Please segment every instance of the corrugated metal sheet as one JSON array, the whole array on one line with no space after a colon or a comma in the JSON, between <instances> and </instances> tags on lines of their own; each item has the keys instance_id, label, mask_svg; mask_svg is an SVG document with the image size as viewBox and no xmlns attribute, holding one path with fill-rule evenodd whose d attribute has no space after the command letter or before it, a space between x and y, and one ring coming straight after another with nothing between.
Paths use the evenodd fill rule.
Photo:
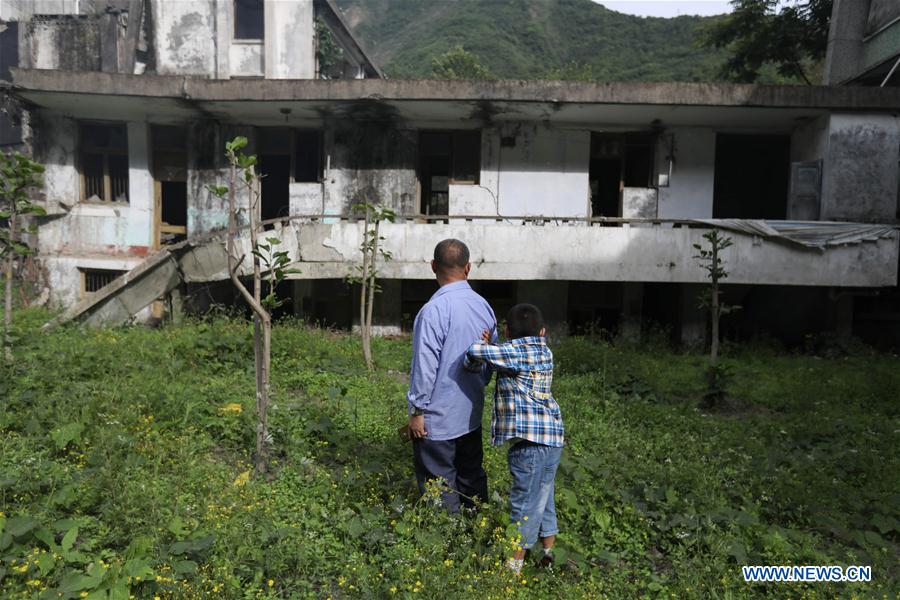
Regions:
<instances>
[{"instance_id":1,"label":"corrugated metal sheet","mask_svg":"<svg viewBox=\"0 0 900 600\"><path fill-rule=\"evenodd\" d=\"M810 248L823 250L830 246L852 244L892 237L897 231L897 226L856 223L809 221L774 221L739 219L696 219L695 222L718 228L757 236L769 239L780 239Z\"/></svg>"}]
</instances>

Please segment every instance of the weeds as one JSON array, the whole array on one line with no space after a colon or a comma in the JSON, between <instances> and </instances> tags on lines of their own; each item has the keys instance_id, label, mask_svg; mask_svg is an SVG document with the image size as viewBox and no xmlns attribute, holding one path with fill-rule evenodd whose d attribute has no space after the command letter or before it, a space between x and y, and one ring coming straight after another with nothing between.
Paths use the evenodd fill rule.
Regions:
<instances>
[{"instance_id":1,"label":"weeds","mask_svg":"<svg viewBox=\"0 0 900 600\"><path fill-rule=\"evenodd\" d=\"M557 503L561 529L557 566L549 572L529 568L517 579L502 568L512 540L505 504L509 481L504 448L485 450L492 498L477 514L451 517L414 491L410 449L394 433L404 414L405 372L409 359L409 341L373 339L377 361L373 374L359 366L357 340L288 320L275 325L270 432L274 441L270 478L251 480L254 394L250 349L251 324L226 318L189 322L180 328L95 330L63 328L47 335L36 332L46 313L19 311L15 324L22 335L15 362L0 373L0 597L186 598L432 597L738 597L770 595L772 586L743 584L739 567L744 564L872 564L872 584L792 585L784 591L802 598L896 595L900 536L900 460L896 451L900 363L895 356L868 354L829 360L726 347L722 360L733 377L728 389L762 409L734 419L702 414L694 407L703 387L704 357L574 338L554 347L559 367L555 391L566 417L568 442L558 479Z\"/></svg>"}]
</instances>

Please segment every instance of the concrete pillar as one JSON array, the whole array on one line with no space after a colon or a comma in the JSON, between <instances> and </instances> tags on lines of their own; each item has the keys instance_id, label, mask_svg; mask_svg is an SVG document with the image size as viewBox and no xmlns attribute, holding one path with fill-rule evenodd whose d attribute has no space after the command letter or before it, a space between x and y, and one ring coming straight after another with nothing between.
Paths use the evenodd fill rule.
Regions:
<instances>
[{"instance_id":1,"label":"concrete pillar","mask_svg":"<svg viewBox=\"0 0 900 600\"><path fill-rule=\"evenodd\" d=\"M219 79L227 79L231 77L230 68L230 48L232 41L234 28L233 15L233 2L215 2L215 42L216 48L215 77Z\"/></svg>"},{"instance_id":2,"label":"concrete pillar","mask_svg":"<svg viewBox=\"0 0 900 600\"><path fill-rule=\"evenodd\" d=\"M639 282L627 282L623 284L622 305L622 317L620 323L620 337L628 341L637 342L640 340L641 330L641 321L643 297L643 283Z\"/></svg>"},{"instance_id":3,"label":"concrete pillar","mask_svg":"<svg viewBox=\"0 0 900 600\"><path fill-rule=\"evenodd\" d=\"M149 249L153 246L152 234L155 204L154 197L154 184L150 169L148 124L143 122L128 122L127 127L127 137L129 170L128 175L129 200L125 246L143 246Z\"/></svg>"},{"instance_id":4,"label":"concrete pillar","mask_svg":"<svg viewBox=\"0 0 900 600\"><path fill-rule=\"evenodd\" d=\"M311 312L313 307L313 280L298 279L292 281L292 293L293 313L295 317L301 317L305 319L309 319L313 317Z\"/></svg>"},{"instance_id":5,"label":"concrete pillar","mask_svg":"<svg viewBox=\"0 0 900 600\"><path fill-rule=\"evenodd\" d=\"M381 291L375 294L372 323L373 336L402 335L401 280L395 279L378 280ZM360 318L359 311L359 288L355 285L352 292L353 310L353 331L359 331Z\"/></svg>"},{"instance_id":6,"label":"concrete pillar","mask_svg":"<svg viewBox=\"0 0 900 600\"><path fill-rule=\"evenodd\" d=\"M832 304L833 318L833 325L835 332L840 339L848 339L852 336L853 328L854 298L852 294L839 292Z\"/></svg>"},{"instance_id":7,"label":"concrete pillar","mask_svg":"<svg viewBox=\"0 0 900 600\"><path fill-rule=\"evenodd\" d=\"M516 302L533 304L539 308L544 318L547 334L551 342L567 337L568 333L567 313L568 303L568 281L519 281L517 285ZM505 315L497 315L499 319L503 319Z\"/></svg>"},{"instance_id":8,"label":"concrete pillar","mask_svg":"<svg viewBox=\"0 0 900 600\"><path fill-rule=\"evenodd\" d=\"M178 286L169 292L168 299L168 305L169 319L173 325L182 325L184 314L184 296L182 290L182 286Z\"/></svg>"},{"instance_id":9,"label":"concrete pillar","mask_svg":"<svg viewBox=\"0 0 900 600\"><path fill-rule=\"evenodd\" d=\"M863 41L869 10L870 0L834 0L823 77L823 85L837 85L843 83L859 74L862 69L863 47Z\"/></svg>"},{"instance_id":10,"label":"concrete pillar","mask_svg":"<svg viewBox=\"0 0 900 600\"><path fill-rule=\"evenodd\" d=\"M701 284L680 284L680 291L679 323L680 329L680 343L687 348L701 348L705 345L708 317L708 313L699 307L700 296L706 291L706 286Z\"/></svg>"}]
</instances>

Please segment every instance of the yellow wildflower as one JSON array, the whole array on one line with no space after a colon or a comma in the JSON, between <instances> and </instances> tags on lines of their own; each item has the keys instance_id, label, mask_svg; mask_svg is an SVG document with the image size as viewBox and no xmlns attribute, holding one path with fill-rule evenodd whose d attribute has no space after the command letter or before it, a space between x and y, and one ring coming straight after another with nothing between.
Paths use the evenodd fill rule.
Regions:
<instances>
[{"instance_id":1,"label":"yellow wildflower","mask_svg":"<svg viewBox=\"0 0 900 600\"><path fill-rule=\"evenodd\" d=\"M218 409L220 413L235 414L241 414L243 408L241 404L232 402L233 403L228 403L222 406Z\"/></svg>"},{"instance_id":2,"label":"yellow wildflower","mask_svg":"<svg viewBox=\"0 0 900 600\"><path fill-rule=\"evenodd\" d=\"M250 471L248 470L239 474L235 479L233 483L236 487L241 487L247 484L249 480L250 476Z\"/></svg>"}]
</instances>

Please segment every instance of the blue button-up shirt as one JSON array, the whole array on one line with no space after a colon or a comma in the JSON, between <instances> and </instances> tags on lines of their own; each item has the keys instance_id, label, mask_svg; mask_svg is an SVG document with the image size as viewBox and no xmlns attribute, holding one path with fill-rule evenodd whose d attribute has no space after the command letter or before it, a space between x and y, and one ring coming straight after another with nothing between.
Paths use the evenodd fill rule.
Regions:
<instances>
[{"instance_id":1,"label":"blue button-up shirt","mask_svg":"<svg viewBox=\"0 0 900 600\"><path fill-rule=\"evenodd\" d=\"M463 436L481 426L485 386L490 377L490 372L472 373L464 368L464 355L469 346L480 338L483 330L491 330L496 337L496 318L489 304L471 288L467 281L457 281L441 287L423 307L415 319L413 333L413 353L410 376L410 387L407 397L410 414L416 407L425 410L425 428L430 440L449 440Z\"/></svg>"}]
</instances>

